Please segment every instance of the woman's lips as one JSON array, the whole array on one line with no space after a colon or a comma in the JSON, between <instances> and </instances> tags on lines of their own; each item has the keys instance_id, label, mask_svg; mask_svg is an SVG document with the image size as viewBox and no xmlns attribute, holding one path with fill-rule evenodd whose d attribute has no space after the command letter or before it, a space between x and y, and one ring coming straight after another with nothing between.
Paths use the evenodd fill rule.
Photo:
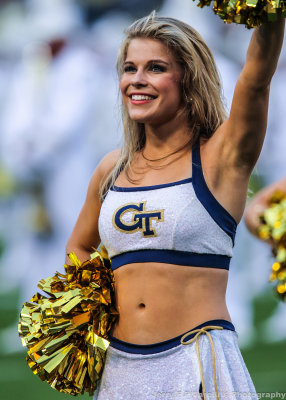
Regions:
<instances>
[{"instance_id":1,"label":"woman's lips","mask_svg":"<svg viewBox=\"0 0 286 400\"><path fill-rule=\"evenodd\" d=\"M130 100L132 104L143 104L152 102L154 99L150 100L152 99L148 100L134 100L131 98Z\"/></svg>"}]
</instances>

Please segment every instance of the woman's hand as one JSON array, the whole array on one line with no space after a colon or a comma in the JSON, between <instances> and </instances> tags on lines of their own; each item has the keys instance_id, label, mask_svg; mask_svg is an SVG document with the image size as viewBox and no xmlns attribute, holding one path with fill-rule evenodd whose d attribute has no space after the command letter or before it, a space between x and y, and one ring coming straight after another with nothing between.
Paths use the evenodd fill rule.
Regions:
<instances>
[{"instance_id":1,"label":"woman's hand","mask_svg":"<svg viewBox=\"0 0 286 400\"><path fill-rule=\"evenodd\" d=\"M250 232L258 238L258 228L260 224L260 217L263 213L269 206L269 201L271 197L275 191L280 190L286 193L286 177L266 187L260 191L253 197L251 202L247 207L244 216L245 224ZM267 241L270 245L273 245L273 242L271 239Z\"/></svg>"}]
</instances>

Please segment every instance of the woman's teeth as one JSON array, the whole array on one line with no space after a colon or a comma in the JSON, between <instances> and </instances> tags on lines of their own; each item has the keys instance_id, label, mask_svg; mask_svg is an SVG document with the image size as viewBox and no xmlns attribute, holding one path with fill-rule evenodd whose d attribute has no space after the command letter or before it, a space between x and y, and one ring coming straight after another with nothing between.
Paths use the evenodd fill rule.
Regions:
<instances>
[{"instance_id":1,"label":"woman's teeth","mask_svg":"<svg viewBox=\"0 0 286 400\"><path fill-rule=\"evenodd\" d=\"M133 95L131 96L132 100L152 100L155 98L150 96L144 95Z\"/></svg>"}]
</instances>

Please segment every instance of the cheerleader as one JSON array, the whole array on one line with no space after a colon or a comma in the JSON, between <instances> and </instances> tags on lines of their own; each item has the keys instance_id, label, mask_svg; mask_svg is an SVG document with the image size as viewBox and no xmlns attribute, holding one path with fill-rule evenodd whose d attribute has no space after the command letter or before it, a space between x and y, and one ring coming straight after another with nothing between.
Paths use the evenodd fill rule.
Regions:
<instances>
[{"instance_id":1,"label":"cheerleader","mask_svg":"<svg viewBox=\"0 0 286 400\"><path fill-rule=\"evenodd\" d=\"M270 82L276 68L284 34L284 22L282 18L254 29L248 50L245 64L238 79L229 116L227 116L221 98L221 86L213 56L200 35L189 25L173 18L160 17L153 13L136 21L128 28L118 54L117 67L121 91L124 138L122 147L106 155L96 168L90 182L85 202L66 247L66 253L75 252L83 262L101 242L107 250L116 282L116 306L120 315L112 330L102 377L94 398L98 400L213 399L258 399L255 389L239 349L237 333L230 317L225 300L229 266L234 246L236 229L244 210L249 179L262 147L266 129Z\"/></svg>"}]
</instances>

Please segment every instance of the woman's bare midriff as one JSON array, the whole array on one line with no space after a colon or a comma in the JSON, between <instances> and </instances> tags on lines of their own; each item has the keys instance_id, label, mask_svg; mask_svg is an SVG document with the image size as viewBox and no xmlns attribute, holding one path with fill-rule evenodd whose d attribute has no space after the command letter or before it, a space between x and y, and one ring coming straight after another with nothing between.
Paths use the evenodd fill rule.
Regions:
<instances>
[{"instance_id":1,"label":"woman's bare midriff","mask_svg":"<svg viewBox=\"0 0 286 400\"><path fill-rule=\"evenodd\" d=\"M111 332L112 336L127 342L139 344L149 344L167 340L183 333L206 321L216 319L223 319L231 321L225 302L225 297L228 275L228 271L223 269L185 266L152 262L148 263L140 263L128 264L114 270L115 282L116 305L120 315L118 321L114 324Z\"/></svg>"}]
</instances>

